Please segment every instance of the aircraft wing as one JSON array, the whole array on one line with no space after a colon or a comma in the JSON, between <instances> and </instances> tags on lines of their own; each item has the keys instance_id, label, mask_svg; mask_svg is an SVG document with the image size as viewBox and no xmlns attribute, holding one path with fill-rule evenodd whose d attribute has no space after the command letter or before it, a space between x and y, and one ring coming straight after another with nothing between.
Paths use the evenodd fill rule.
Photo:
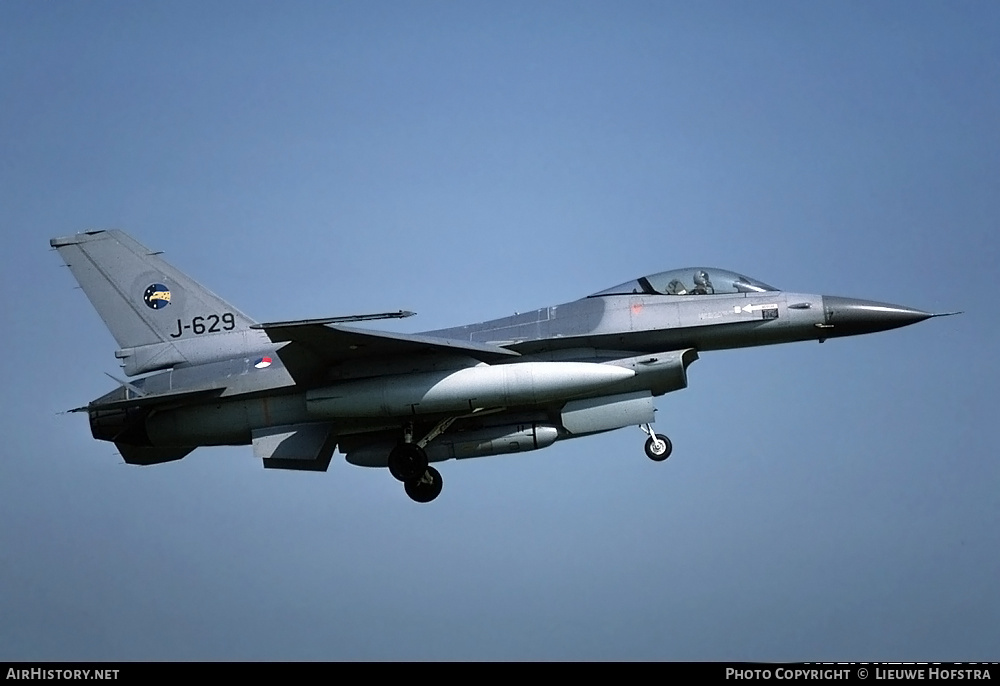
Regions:
<instances>
[{"instance_id":1,"label":"aircraft wing","mask_svg":"<svg viewBox=\"0 0 1000 686\"><path fill-rule=\"evenodd\" d=\"M489 363L520 356L520 353L494 345L414 334L367 330L325 323L329 320L303 320L295 321L255 324L252 328L263 330L274 343L287 342L277 353L296 382L307 382L332 365L366 361L383 358L451 356L463 356Z\"/></svg>"}]
</instances>

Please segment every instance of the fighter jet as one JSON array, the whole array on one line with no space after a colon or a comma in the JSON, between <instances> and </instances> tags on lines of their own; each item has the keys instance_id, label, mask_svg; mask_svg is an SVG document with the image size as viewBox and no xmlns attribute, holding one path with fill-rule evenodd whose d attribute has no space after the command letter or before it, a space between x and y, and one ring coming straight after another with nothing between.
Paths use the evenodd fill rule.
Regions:
<instances>
[{"instance_id":1,"label":"fighter jet","mask_svg":"<svg viewBox=\"0 0 1000 686\"><path fill-rule=\"evenodd\" d=\"M185 275L123 232L103 229L50 240L121 347L115 353L129 381L75 411L88 413L93 438L114 442L127 464L152 465L179 460L201 446L250 444L265 468L326 471L336 448L353 465L387 468L413 501L428 503L441 494L442 479L433 462L539 450L556 442L632 426L646 432L645 454L659 462L671 456L672 441L652 429L655 397L687 387L687 369L700 352L799 341L814 341L899 328L939 315L905 307L857 299L786 292L729 270L696 267L666 271L629 281L572 302L471 325L416 334L375 331L346 324L413 315L406 311L304 320L259 323Z\"/></svg>"}]
</instances>

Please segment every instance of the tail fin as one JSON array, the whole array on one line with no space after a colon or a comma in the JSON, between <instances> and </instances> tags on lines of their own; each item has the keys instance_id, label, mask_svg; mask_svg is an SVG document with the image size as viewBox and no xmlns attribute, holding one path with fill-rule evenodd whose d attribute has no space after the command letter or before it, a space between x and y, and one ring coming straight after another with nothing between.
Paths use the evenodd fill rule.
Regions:
<instances>
[{"instance_id":1,"label":"tail fin","mask_svg":"<svg viewBox=\"0 0 1000 686\"><path fill-rule=\"evenodd\" d=\"M170 265L126 234L116 230L86 232L63 238L53 238L49 244L57 250L122 349L128 349L165 343L173 345L183 335L225 333L246 329L255 322L237 309Z\"/></svg>"}]
</instances>

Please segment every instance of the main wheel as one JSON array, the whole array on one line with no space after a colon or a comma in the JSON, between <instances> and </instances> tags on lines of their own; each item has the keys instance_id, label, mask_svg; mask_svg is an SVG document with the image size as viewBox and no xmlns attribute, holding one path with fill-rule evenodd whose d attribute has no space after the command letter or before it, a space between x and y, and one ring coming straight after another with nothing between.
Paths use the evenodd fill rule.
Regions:
<instances>
[{"instance_id":1,"label":"main wheel","mask_svg":"<svg viewBox=\"0 0 1000 686\"><path fill-rule=\"evenodd\" d=\"M399 443L390 453L388 457L388 468L393 477L404 482L419 478L427 468L428 460L425 451L414 443Z\"/></svg>"},{"instance_id":2,"label":"main wheel","mask_svg":"<svg viewBox=\"0 0 1000 686\"><path fill-rule=\"evenodd\" d=\"M440 474L435 468L427 466L422 477L405 481L404 485L407 495L416 502L421 503L427 503L433 501L441 492L443 486L443 482Z\"/></svg>"},{"instance_id":3,"label":"main wheel","mask_svg":"<svg viewBox=\"0 0 1000 686\"><path fill-rule=\"evenodd\" d=\"M660 434L655 434L655 440L652 436L646 441L644 449L646 454L651 460L658 461L666 460L670 455L672 451L672 444L670 440L667 436Z\"/></svg>"}]
</instances>

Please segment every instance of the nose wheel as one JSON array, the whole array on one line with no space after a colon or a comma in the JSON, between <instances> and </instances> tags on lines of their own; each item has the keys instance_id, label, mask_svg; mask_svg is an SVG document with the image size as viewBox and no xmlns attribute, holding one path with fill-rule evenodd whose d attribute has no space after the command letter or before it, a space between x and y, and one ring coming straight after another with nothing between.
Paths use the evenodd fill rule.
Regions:
<instances>
[{"instance_id":1,"label":"nose wheel","mask_svg":"<svg viewBox=\"0 0 1000 686\"><path fill-rule=\"evenodd\" d=\"M658 461L664 461L669 457L672 451L672 444L670 440L667 436L660 434L655 434L654 436L647 439L644 448L646 454L651 460Z\"/></svg>"},{"instance_id":2,"label":"nose wheel","mask_svg":"<svg viewBox=\"0 0 1000 686\"><path fill-rule=\"evenodd\" d=\"M639 427L649 436L645 443L644 450L647 456L652 460L657 462L666 460L672 454L672 443L666 435L654 433L648 423Z\"/></svg>"}]
</instances>

